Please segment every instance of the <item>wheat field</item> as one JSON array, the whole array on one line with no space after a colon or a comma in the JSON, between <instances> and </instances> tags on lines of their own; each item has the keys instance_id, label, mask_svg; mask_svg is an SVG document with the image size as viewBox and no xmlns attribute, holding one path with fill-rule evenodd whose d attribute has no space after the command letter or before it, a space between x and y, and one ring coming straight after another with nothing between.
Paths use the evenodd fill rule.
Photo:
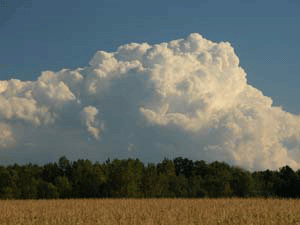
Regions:
<instances>
[{"instance_id":1,"label":"wheat field","mask_svg":"<svg viewBox=\"0 0 300 225\"><path fill-rule=\"evenodd\" d=\"M4 200L0 201L0 225L44 225L48 224L59 225L77 225L81 224L88 225L98 224L107 225L143 225L188 225L221 224L277 224L300 224L300 200L258 199L81 199L77 200L71 199L69 200Z\"/></svg>"}]
</instances>

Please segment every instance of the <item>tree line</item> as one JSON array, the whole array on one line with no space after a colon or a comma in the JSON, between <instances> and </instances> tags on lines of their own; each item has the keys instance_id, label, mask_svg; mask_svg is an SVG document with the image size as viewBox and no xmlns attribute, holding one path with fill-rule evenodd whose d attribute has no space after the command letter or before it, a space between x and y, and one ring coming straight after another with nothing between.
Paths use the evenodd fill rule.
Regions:
<instances>
[{"instance_id":1,"label":"tree line","mask_svg":"<svg viewBox=\"0 0 300 225\"><path fill-rule=\"evenodd\" d=\"M108 159L102 164L98 162L93 163L89 160L80 159L71 163L65 156L59 158L57 163L50 163L40 166L31 163L21 166L17 164L6 166L0 166L0 199L42 199L65 198L213 198L236 197L259 197L296 198L300 197L300 170L294 171L288 166L283 167L276 171L264 170L266 171L257 171L252 173L236 166L230 166L224 162L220 162L216 161L209 164L204 161L193 161L186 158L178 157L172 160L166 158L161 162L157 164L151 163L145 166L139 159L113 160Z\"/></svg>"}]
</instances>

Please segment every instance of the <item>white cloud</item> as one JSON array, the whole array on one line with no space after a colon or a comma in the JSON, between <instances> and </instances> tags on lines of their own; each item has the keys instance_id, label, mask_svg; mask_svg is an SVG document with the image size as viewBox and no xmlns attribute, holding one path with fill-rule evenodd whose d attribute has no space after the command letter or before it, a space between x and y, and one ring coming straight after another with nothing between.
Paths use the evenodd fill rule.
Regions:
<instances>
[{"instance_id":1,"label":"white cloud","mask_svg":"<svg viewBox=\"0 0 300 225\"><path fill-rule=\"evenodd\" d=\"M205 39L199 34L193 33L186 38L154 45L133 43L121 46L114 52L97 51L88 66L73 71L66 69L56 72L46 71L35 81L22 82L18 80L0 81L0 122L3 127L0 142L0 149L15 143L20 147L25 139L42 152L46 149L42 142L36 140L34 135L40 135L38 131L32 133L31 139L28 132L16 133L9 126L20 122L25 130L31 127L45 131L48 126L52 131L47 134L48 141L54 139L53 129L60 134L55 145L62 145L68 152L81 153L83 146L87 146L91 155L99 157L124 157L135 156L147 161L158 161L166 155L170 157L183 156L194 160L223 161L252 170L273 169L288 165L295 169L300 168L300 119L298 115L294 115L272 106L272 99L247 83L246 73L239 65L239 60L230 44L226 42L215 43ZM68 135L68 141L64 141L62 131L66 128L77 130L72 144L72 135ZM97 140L88 144L86 134ZM83 131L82 139L78 140L78 129ZM10 151L15 152L13 146Z\"/></svg>"},{"instance_id":2,"label":"white cloud","mask_svg":"<svg viewBox=\"0 0 300 225\"><path fill-rule=\"evenodd\" d=\"M14 135L10 126L6 124L1 122L0 125L0 147L1 149L5 149L5 148L9 147L14 144L15 140Z\"/></svg>"},{"instance_id":3,"label":"white cloud","mask_svg":"<svg viewBox=\"0 0 300 225\"><path fill-rule=\"evenodd\" d=\"M94 107L93 106L89 106L87 107L86 107L80 112L81 116L81 120L83 125L86 126L87 130L95 139L99 139L100 135L101 128L104 129L103 124L102 122L101 126L97 120L96 122L96 115L98 114L98 110Z\"/></svg>"}]
</instances>

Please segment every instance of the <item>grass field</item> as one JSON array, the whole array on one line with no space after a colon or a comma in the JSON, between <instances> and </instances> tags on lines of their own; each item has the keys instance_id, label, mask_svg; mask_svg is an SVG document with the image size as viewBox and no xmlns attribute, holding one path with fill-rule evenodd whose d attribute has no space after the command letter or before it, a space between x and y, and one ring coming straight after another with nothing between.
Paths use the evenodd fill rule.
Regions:
<instances>
[{"instance_id":1,"label":"grass field","mask_svg":"<svg viewBox=\"0 0 300 225\"><path fill-rule=\"evenodd\" d=\"M59 225L75 225L79 224L90 225L96 224L111 225L127 224L134 225L164 225L174 225L178 224L182 225L229 224L253 224L257 225L270 224L282 225L293 224L300 224L300 200L259 199L85 199L75 200L4 200L0 201L0 225L44 225L48 224Z\"/></svg>"}]
</instances>

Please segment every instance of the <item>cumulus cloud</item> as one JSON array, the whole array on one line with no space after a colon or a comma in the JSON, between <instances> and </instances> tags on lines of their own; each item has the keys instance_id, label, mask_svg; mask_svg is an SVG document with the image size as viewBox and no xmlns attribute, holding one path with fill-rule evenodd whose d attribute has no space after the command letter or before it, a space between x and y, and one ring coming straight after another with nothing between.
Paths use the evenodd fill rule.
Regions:
<instances>
[{"instance_id":1,"label":"cumulus cloud","mask_svg":"<svg viewBox=\"0 0 300 225\"><path fill-rule=\"evenodd\" d=\"M116 52L97 51L88 66L74 70L64 69L58 72L46 71L35 81L22 81L16 80L0 81L0 149L9 148L11 153L23 150L44 152L51 152L46 140L56 140L56 145L78 155L83 152L88 156L102 160L111 157L123 158L137 157L145 162L161 160L165 156L171 158L182 156L195 160L222 161L251 170L274 169L287 165L295 169L300 169L300 117L284 111L279 107L272 106L272 99L266 96L259 90L247 83L246 73L239 65L239 60L229 42L215 43L204 38L200 34L192 33L187 38L154 45L133 43L120 46ZM17 124L21 133L10 127ZM26 144L28 142L32 146L30 150ZM94 140L87 142L88 136Z\"/></svg>"},{"instance_id":2,"label":"cumulus cloud","mask_svg":"<svg viewBox=\"0 0 300 225\"><path fill-rule=\"evenodd\" d=\"M13 144L13 143L15 140L13 133L10 126L4 123L0 123L0 148L4 148L9 146L9 145Z\"/></svg>"},{"instance_id":3,"label":"cumulus cloud","mask_svg":"<svg viewBox=\"0 0 300 225\"><path fill-rule=\"evenodd\" d=\"M84 107L84 109L80 112L82 121L82 124L86 126L87 130L91 136L92 136L96 139L99 139L101 128L104 129L104 124L103 122L100 126L99 122L95 120L97 113L98 115L98 111L95 107L91 106L86 106L88 107Z\"/></svg>"}]
</instances>

